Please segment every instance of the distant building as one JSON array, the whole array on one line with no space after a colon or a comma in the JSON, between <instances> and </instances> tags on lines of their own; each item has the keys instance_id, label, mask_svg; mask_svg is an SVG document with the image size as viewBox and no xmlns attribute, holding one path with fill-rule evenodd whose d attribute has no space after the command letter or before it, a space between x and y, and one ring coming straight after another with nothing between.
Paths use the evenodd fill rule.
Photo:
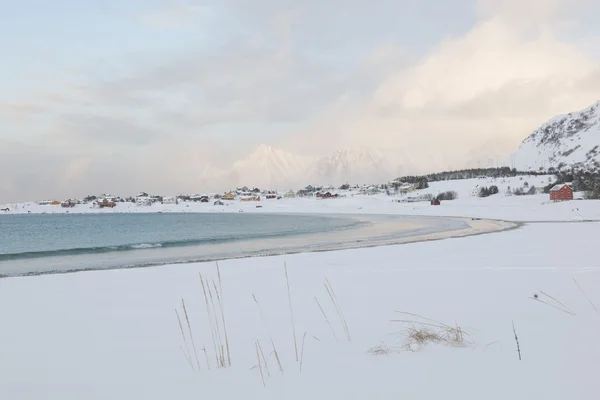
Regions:
<instances>
[{"instance_id":1,"label":"distant building","mask_svg":"<svg viewBox=\"0 0 600 400\"><path fill-rule=\"evenodd\" d=\"M177 204L178 202L177 197L163 197L162 204Z\"/></svg>"},{"instance_id":2,"label":"distant building","mask_svg":"<svg viewBox=\"0 0 600 400\"><path fill-rule=\"evenodd\" d=\"M550 189L550 201L562 201L573 200L573 196L574 192L572 188L569 184L558 184Z\"/></svg>"}]
</instances>

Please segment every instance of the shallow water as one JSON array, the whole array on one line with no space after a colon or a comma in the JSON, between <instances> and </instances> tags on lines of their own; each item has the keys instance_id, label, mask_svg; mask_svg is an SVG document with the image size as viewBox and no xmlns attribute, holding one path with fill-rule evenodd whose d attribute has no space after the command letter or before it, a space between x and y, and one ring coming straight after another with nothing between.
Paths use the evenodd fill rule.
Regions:
<instances>
[{"instance_id":1,"label":"shallow water","mask_svg":"<svg viewBox=\"0 0 600 400\"><path fill-rule=\"evenodd\" d=\"M216 214L154 214L13 215L0 217L0 276L34 275L96 269L128 268L171 263L181 263L242 257L337 249L392 240L398 238L465 228L465 223L453 219L389 216L344 216L222 213Z\"/></svg>"}]
</instances>

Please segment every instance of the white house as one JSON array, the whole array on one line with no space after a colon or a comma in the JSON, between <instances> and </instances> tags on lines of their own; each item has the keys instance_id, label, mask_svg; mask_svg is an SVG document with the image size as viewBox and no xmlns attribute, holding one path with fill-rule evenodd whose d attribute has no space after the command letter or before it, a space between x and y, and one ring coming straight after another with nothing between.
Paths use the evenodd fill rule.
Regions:
<instances>
[{"instance_id":1,"label":"white house","mask_svg":"<svg viewBox=\"0 0 600 400\"><path fill-rule=\"evenodd\" d=\"M149 197L137 197L136 200L136 205L139 206L148 206L152 205L152 199Z\"/></svg>"},{"instance_id":2,"label":"white house","mask_svg":"<svg viewBox=\"0 0 600 400\"><path fill-rule=\"evenodd\" d=\"M175 197L163 197L163 199L162 203L165 204L177 204L177 198Z\"/></svg>"}]
</instances>

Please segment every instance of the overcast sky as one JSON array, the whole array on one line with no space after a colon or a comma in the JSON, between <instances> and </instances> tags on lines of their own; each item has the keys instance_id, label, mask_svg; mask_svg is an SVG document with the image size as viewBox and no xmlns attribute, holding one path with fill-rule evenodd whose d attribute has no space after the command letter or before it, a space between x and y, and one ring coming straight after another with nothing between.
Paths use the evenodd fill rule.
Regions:
<instances>
[{"instance_id":1,"label":"overcast sky","mask_svg":"<svg viewBox=\"0 0 600 400\"><path fill-rule=\"evenodd\" d=\"M600 99L600 5L594 0L370 0L221 0L217 1L123 0L0 0L0 203L82 195L107 191L124 195L140 191L202 191L206 168L226 169L263 143L299 154L316 156L340 149L366 146L409 155L422 168L457 167L493 156L505 156L534 129L554 115L581 109Z\"/></svg>"}]
</instances>

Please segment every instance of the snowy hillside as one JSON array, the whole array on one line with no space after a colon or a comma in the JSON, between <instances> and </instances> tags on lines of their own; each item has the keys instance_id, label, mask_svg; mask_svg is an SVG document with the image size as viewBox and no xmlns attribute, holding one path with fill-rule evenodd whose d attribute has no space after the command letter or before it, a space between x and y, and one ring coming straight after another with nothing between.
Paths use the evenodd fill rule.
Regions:
<instances>
[{"instance_id":1,"label":"snowy hillside","mask_svg":"<svg viewBox=\"0 0 600 400\"><path fill-rule=\"evenodd\" d=\"M560 169L573 166L577 167L594 168L600 167L600 101L583 110L555 117L534 131L525 141L506 163L520 170L534 170L554 168Z\"/></svg>"}]
</instances>

